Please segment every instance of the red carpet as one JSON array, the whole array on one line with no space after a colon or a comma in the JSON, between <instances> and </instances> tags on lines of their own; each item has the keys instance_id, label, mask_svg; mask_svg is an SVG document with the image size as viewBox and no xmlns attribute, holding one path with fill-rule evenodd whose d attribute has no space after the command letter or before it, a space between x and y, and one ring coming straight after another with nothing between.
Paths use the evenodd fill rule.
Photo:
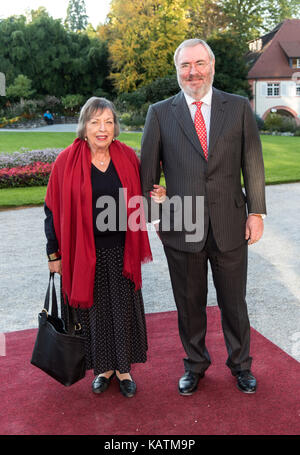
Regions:
<instances>
[{"instance_id":1,"label":"red carpet","mask_svg":"<svg viewBox=\"0 0 300 455\"><path fill-rule=\"evenodd\" d=\"M171 312L147 315L147 322L149 342L149 355L147 364L135 365L132 371L138 387L137 396L128 400L120 394L116 380L103 395L95 396L91 391L92 371L88 372L86 378L69 388L64 387L31 365L30 361L36 330L27 330L6 334L7 348L6 357L0 357L0 435L232 435L298 435L300 430L299 421L299 363L254 330L252 336L253 372L258 380L258 389L255 395L242 394L236 387L235 381L225 364L227 356L220 326L220 316L218 308L211 306L208 310L208 326L207 343L213 363L200 383L198 390L193 396L181 397L177 391L178 378L183 374L183 352L177 330L177 313Z\"/></svg>"}]
</instances>

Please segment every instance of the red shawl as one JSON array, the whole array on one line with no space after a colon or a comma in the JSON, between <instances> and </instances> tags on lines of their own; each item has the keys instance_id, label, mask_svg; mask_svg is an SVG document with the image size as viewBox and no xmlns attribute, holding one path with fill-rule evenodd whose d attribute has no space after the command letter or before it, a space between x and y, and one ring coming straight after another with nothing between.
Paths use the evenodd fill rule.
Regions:
<instances>
[{"instance_id":1,"label":"red shawl","mask_svg":"<svg viewBox=\"0 0 300 455\"><path fill-rule=\"evenodd\" d=\"M75 307L88 308L92 306L96 259L93 229L91 174L91 152L87 142L77 138L72 144L59 154L54 164L48 184L45 203L52 212L55 231L57 238L62 259L63 290L68 297L70 305ZM130 230L127 223L123 267L123 275L134 282L136 290L142 287L141 264L152 260L152 258L143 210L140 210L140 229L136 231ZM124 144L116 140L111 144L109 149L111 158L123 187L127 189L127 222L130 216L138 207L131 208L128 202L132 196L142 196L139 171L139 161L134 151Z\"/></svg>"}]
</instances>

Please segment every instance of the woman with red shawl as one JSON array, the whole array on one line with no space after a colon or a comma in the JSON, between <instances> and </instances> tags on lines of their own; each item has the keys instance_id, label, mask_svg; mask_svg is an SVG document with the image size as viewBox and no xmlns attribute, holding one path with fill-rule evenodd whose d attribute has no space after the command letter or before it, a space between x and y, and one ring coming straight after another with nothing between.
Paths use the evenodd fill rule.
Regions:
<instances>
[{"instance_id":1,"label":"woman with red shawl","mask_svg":"<svg viewBox=\"0 0 300 455\"><path fill-rule=\"evenodd\" d=\"M86 341L86 369L94 369L95 378L91 386L94 393L102 393L107 389L113 377L117 376L122 394L131 398L136 393L136 385L130 374L131 364L146 362L147 338L142 291L141 264L152 260L143 211L139 170L139 161L134 150L115 139L119 133L119 126L113 103L103 98L91 97L80 112L76 141L59 154L54 164L48 184L45 202L47 249L50 271L62 275L62 300L76 309ZM156 187L153 191L154 201L165 195L164 187ZM62 317L66 314L62 302Z\"/></svg>"}]
</instances>

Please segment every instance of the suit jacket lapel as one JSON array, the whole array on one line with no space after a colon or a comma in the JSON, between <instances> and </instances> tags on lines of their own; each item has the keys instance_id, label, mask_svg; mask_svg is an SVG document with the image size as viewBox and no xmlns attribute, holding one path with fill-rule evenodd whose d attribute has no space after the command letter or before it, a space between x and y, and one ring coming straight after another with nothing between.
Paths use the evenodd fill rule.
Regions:
<instances>
[{"instance_id":1,"label":"suit jacket lapel","mask_svg":"<svg viewBox=\"0 0 300 455\"><path fill-rule=\"evenodd\" d=\"M222 130L224 120L224 116L225 106L226 101L220 91L214 88L213 89L211 112L210 128L209 137L209 152L213 150L215 144Z\"/></svg>"},{"instance_id":2,"label":"suit jacket lapel","mask_svg":"<svg viewBox=\"0 0 300 455\"><path fill-rule=\"evenodd\" d=\"M201 147L200 143L190 112L183 93L181 90L175 97L172 103L172 107L173 113L187 138L192 144L197 151L200 152L204 159L205 159L203 151Z\"/></svg>"}]
</instances>

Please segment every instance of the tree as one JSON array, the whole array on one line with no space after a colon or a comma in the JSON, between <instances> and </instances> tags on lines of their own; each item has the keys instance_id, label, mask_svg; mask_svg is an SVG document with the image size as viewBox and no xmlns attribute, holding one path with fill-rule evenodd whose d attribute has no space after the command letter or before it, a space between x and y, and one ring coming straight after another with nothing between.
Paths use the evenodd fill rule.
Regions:
<instances>
[{"instance_id":1,"label":"tree","mask_svg":"<svg viewBox=\"0 0 300 455\"><path fill-rule=\"evenodd\" d=\"M26 76L32 81L32 86L40 96L48 94L59 97L69 94L81 93L83 95L90 95L100 89L107 90L106 77L108 73L108 52L106 43L98 38L90 38L86 33L74 33L65 29L60 20L55 20L44 11L38 10L31 15L32 20L27 23L24 15L20 18L13 17L0 21L0 72L5 74L8 87L20 73Z\"/></svg>"},{"instance_id":2,"label":"tree","mask_svg":"<svg viewBox=\"0 0 300 455\"><path fill-rule=\"evenodd\" d=\"M227 24L224 31L230 31L240 42L242 46L255 37L259 36L262 25L266 7L261 0L221 0L219 3L223 13L226 18Z\"/></svg>"},{"instance_id":3,"label":"tree","mask_svg":"<svg viewBox=\"0 0 300 455\"><path fill-rule=\"evenodd\" d=\"M78 112L83 104L85 100L85 97L79 94L75 94L71 95L67 95L64 97L62 97L61 101L65 109L65 110L69 110L71 113Z\"/></svg>"},{"instance_id":4,"label":"tree","mask_svg":"<svg viewBox=\"0 0 300 455\"><path fill-rule=\"evenodd\" d=\"M262 34L269 31L279 23L286 19L293 18L300 18L300 5L299 0L190 0L188 7L188 15L190 22L188 33L188 38L198 37L207 39L220 33L231 32L243 48L249 40L253 39Z\"/></svg>"},{"instance_id":5,"label":"tree","mask_svg":"<svg viewBox=\"0 0 300 455\"><path fill-rule=\"evenodd\" d=\"M12 16L8 18L0 21L0 72L4 73L6 78L6 85L12 84L15 78L20 74L27 74L23 69L23 64L28 58L26 47L26 40L25 36L26 32L26 20L25 16Z\"/></svg>"},{"instance_id":6,"label":"tree","mask_svg":"<svg viewBox=\"0 0 300 455\"><path fill-rule=\"evenodd\" d=\"M128 3L121 0L112 0L106 26L100 28L99 33L107 39L110 56L111 68L110 77L118 92L129 92L152 81L158 77L163 77L173 71L173 54L178 44L185 38L188 24L183 0L132 0Z\"/></svg>"},{"instance_id":7,"label":"tree","mask_svg":"<svg viewBox=\"0 0 300 455\"><path fill-rule=\"evenodd\" d=\"M88 24L88 17L86 13L86 6L84 0L69 0L67 11L67 15L65 21L65 25L70 31L77 32L85 30Z\"/></svg>"},{"instance_id":8,"label":"tree","mask_svg":"<svg viewBox=\"0 0 300 455\"><path fill-rule=\"evenodd\" d=\"M218 4L226 24L223 30L232 32L239 39L242 44L261 35L263 33L269 31L279 23L286 19L293 18L300 18L300 5L299 0L221 0L213 2Z\"/></svg>"},{"instance_id":9,"label":"tree","mask_svg":"<svg viewBox=\"0 0 300 455\"><path fill-rule=\"evenodd\" d=\"M24 105L24 99L28 99L35 91L31 89L31 87L32 81L27 77L21 74L14 80L14 83L9 86L6 91L6 95L9 99L10 97L15 98L20 98L20 103Z\"/></svg>"},{"instance_id":10,"label":"tree","mask_svg":"<svg viewBox=\"0 0 300 455\"><path fill-rule=\"evenodd\" d=\"M210 38L207 40L215 55L215 71L214 86L219 89L232 93L250 97L251 93L247 78L248 68L244 59L244 55L241 51L240 45L234 38L230 32Z\"/></svg>"},{"instance_id":11,"label":"tree","mask_svg":"<svg viewBox=\"0 0 300 455\"><path fill-rule=\"evenodd\" d=\"M217 0L191 0L188 5L187 14L190 22L187 33L187 38L198 38L206 40L208 37L221 31L226 27L228 21L223 12L221 2Z\"/></svg>"},{"instance_id":12,"label":"tree","mask_svg":"<svg viewBox=\"0 0 300 455\"><path fill-rule=\"evenodd\" d=\"M297 18L300 19L300 5L299 0L265 0L265 17L263 27L264 31L268 32L269 31L284 20L287 19Z\"/></svg>"}]
</instances>

